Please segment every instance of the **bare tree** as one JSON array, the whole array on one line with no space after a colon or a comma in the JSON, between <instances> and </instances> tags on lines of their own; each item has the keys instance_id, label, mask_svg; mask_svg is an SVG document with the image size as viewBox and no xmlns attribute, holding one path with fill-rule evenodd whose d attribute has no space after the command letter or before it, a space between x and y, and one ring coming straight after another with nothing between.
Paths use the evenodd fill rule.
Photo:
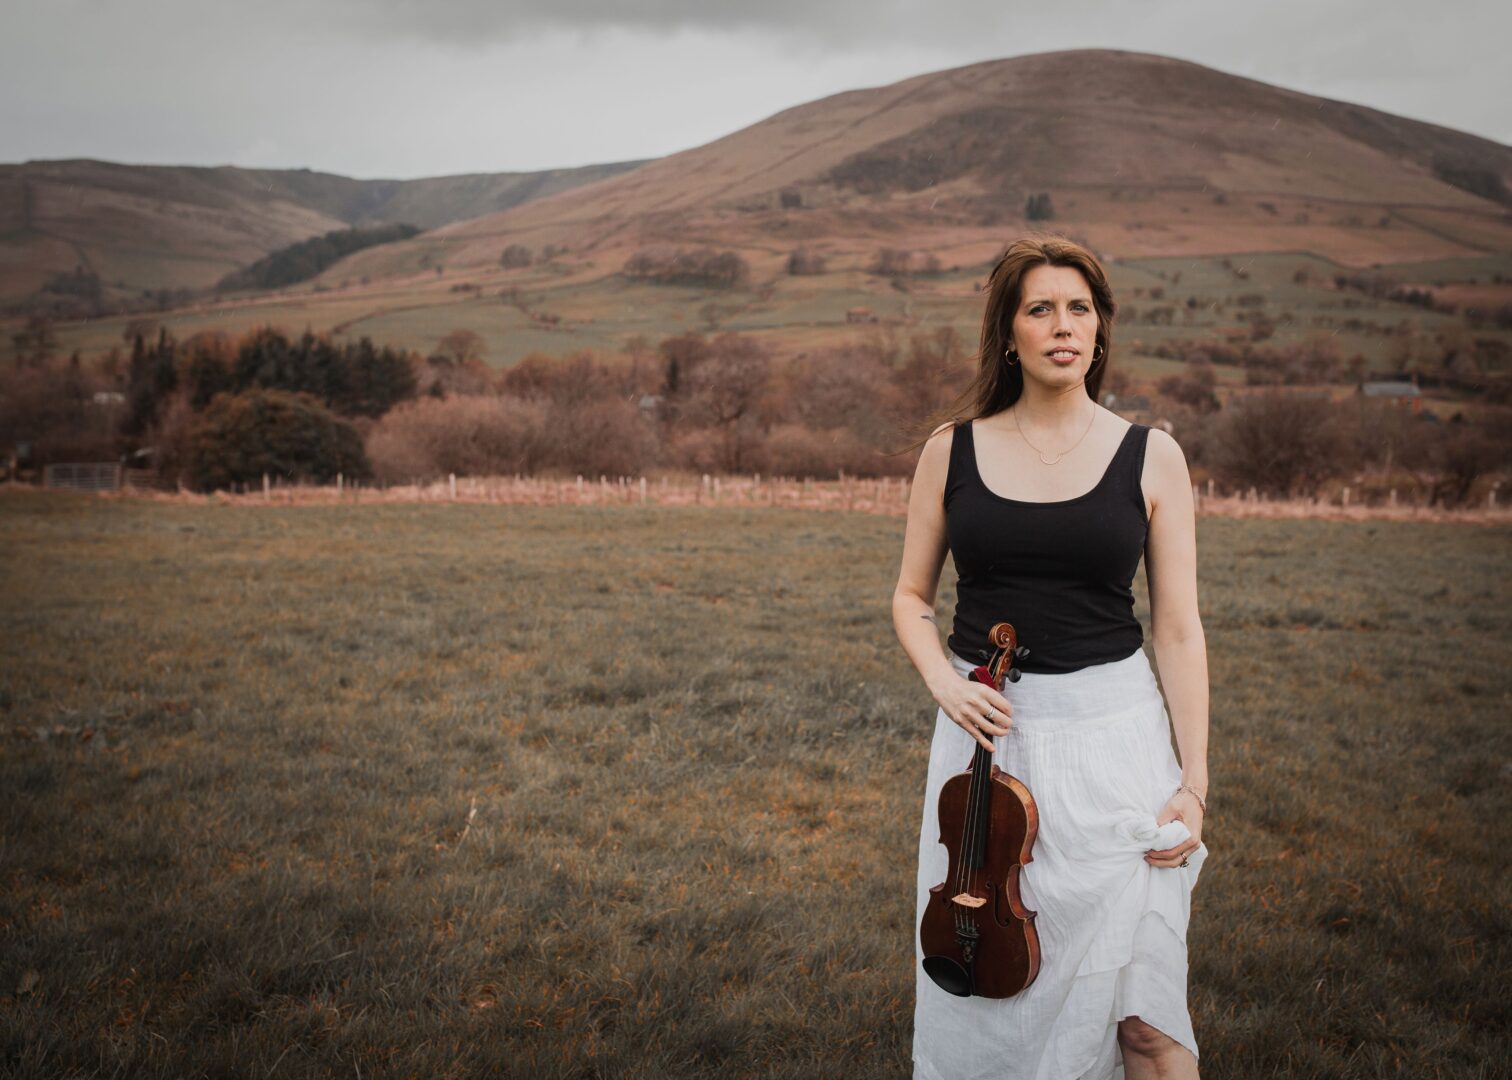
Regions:
<instances>
[{"instance_id":1,"label":"bare tree","mask_svg":"<svg viewBox=\"0 0 1512 1080\"><path fill-rule=\"evenodd\" d=\"M726 469L737 472L745 469L743 429L752 426L758 406L770 388L771 358L765 346L753 339L736 334L723 334L711 343L711 355L688 376L689 404L686 415L694 421L721 431L725 450L723 464Z\"/></svg>"},{"instance_id":2,"label":"bare tree","mask_svg":"<svg viewBox=\"0 0 1512 1080\"><path fill-rule=\"evenodd\" d=\"M1268 390L1231 405L1216 428L1215 460L1221 474L1232 484L1278 495L1306 493L1338 470L1342 442L1337 410L1325 399Z\"/></svg>"},{"instance_id":3,"label":"bare tree","mask_svg":"<svg viewBox=\"0 0 1512 1080\"><path fill-rule=\"evenodd\" d=\"M438 343L434 358L438 358L444 363L449 363L458 367L463 367L474 361L481 361L485 354L485 342L481 335L474 331L465 329L454 329L442 337Z\"/></svg>"}]
</instances>

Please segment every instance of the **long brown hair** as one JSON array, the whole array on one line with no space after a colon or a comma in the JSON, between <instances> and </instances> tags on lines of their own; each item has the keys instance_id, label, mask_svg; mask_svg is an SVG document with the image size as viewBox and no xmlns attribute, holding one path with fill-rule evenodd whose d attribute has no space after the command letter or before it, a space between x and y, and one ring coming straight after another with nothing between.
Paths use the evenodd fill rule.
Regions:
<instances>
[{"instance_id":1,"label":"long brown hair","mask_svg":"<svg viewBox=\"0 0 1512 1080\"><path fill-rule=\"evenodd\" d=\"M1023 279L1032 268L1045 265L1078 269L1089 285L1098 319L1096 342L1101 348L1100 358L1094 361L1084 383L1088 395L1096 402L1111 360L1111 342L1116 306L1104 269L1096 257L1083 246L1063 237L1047 234L1033 234L1010 242L991 272L983 320L977 372L972 381L952 403L919 423L910 433L924 435L904 450L920 446L941 423L958 424L995 414L1013 405L1023 392L1022 364L1008 362L1005 352L1015 314L1022 299Z\"/></svg>"}]
</instances>

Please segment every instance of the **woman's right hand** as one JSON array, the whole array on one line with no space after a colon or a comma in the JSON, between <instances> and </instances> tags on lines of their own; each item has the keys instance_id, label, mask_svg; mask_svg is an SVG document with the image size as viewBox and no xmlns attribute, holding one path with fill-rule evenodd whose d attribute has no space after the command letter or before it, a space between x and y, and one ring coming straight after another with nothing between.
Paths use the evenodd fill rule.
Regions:
<instances>
[{"instance_id":1,"label":"woman's right hand","mask_svg":"<svg viewBox=\"0 0 1512 1080\"><path fill-rule=\"evenodd\" d=\"M1012 707L1001 693L984 683L961 677L952 668L949 680L942 680L942 685L930 688L934 697L947 716L990 752L994 749L991 736L1007 735L1011 723Z\"/></svg>"}]
</instances>

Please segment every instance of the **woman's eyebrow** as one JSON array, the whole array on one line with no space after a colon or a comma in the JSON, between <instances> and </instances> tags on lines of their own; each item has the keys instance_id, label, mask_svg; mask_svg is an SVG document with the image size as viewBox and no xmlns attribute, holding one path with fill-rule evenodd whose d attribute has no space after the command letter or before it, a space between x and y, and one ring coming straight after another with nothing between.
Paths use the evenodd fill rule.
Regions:
<instances>
[{"instance_id":1,"label":"woman's eyebrow","mask_svg":"<svg viewBox=\"0 0 1512 1080\"><path fill-rule=\"evenodd\" d=\"M1053 301L1048 298L1031 298L1025 301L1026 306L1038 303L1052 303ZM1072 303L1079 302L1091 304L1092 300L1088 297L1079 297L1072 298L1066 302Z\"/></svg>"}]
</instances>

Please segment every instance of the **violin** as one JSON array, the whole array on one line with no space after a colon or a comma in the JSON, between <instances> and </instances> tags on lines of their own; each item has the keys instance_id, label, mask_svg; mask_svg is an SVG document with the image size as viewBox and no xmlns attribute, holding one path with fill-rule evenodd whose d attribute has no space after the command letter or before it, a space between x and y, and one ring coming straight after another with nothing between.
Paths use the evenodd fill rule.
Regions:
<instances>
[{"instance_id":1,"label":"violin","mask_svg":"<svg viewBox=\"0 0 1512 1080\"><path fill-rule=\"evenodd\" d=\"M1023 865L1031 861L1038 825L1038 810L1028 787L993 763L991 752L978 742L968 769L946 780L939 797L940 840L950 853L946 880L930 889L920 928L924 972L942 989L955 996L1010 997L1030 985L1039 972L1041 957L1034 912L1024 907L1018 882ZM1017 644L1015 628L1005 622L994 625L988 637L995 650L988 664L975 668L968 677L1001 691L1005 680L1017 683L1021 673L1012 663L1029 653Z\"/></svg>"}]
</instances>

